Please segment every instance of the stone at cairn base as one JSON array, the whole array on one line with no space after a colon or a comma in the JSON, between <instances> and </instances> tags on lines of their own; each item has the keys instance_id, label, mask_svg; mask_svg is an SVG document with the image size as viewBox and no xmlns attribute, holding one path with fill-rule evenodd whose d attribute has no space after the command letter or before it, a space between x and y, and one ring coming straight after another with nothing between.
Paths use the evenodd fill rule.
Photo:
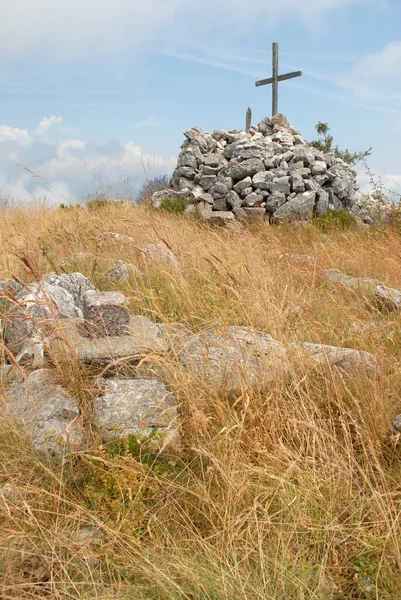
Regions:
<instances>
[{"instance_id":1,"label":"stone at cairn base","mask_svg":"<svg viewBox=\"0 0 401 600\"><path fill-rule=\"evenodd\" d=\"M97 337L102 337L128 335L127 328L129 324L129 314L128 310L129 306L128 300L124 294L120 292L100 292L88 291L84 296L84 317L86 321L87 333Z\"/></svg>"}]
</instances>

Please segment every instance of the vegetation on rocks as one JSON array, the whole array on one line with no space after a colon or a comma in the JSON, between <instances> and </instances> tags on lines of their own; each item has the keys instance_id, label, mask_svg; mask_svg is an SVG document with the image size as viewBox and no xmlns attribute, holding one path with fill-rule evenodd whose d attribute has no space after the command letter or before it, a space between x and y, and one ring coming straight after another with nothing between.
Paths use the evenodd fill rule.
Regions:
<instances>
[{"instance_id":1,"label":"vegetation on rocks","mask_svg":"<svg viewBox=\"0 0 401 600\"><path fill-rule=\"evenodd\" d=\"M360 600L368 598L396 600L401 596L401 434L390 426L401 409L401 312L379 308L365 289L347 287L326 279L327 269L335 269L352 276L377 280L392 289L401 289L401 232L395 227L360 228L339 214L295 226L257 224L242 230L218 228L180 214L121 203L108 203L88 211L76 206L68 210L15 206L0 213L0 281L13 278L26 283L38 282L48 272L82 272L99 291L118 290L127 294L133 312L157 323L198 334L209 328L218 332L229 326L252 327L267 334L287 347L305 341L371 352L381 367L376 377L357 372L349 379L328 365L300 361L287 376L262 388L245 386L235 391L216 386L185 368L180 361L157 352L142 355L137 374L156 377L179 399L182 451L157 454L149 439L132 436L121 442L101 444L93 430L89 450L72 452L60 466L43 460L32 450L31 441L7 419L6 392L10 383L3 368L7 361L23 379L31 367L16 366L5 345L1 346L0 396L2 400L0 437L0 598L195 600ZM96 377L104 367L80 363L74 354L55 347L46 360L55 380L68 388L90 424ZM149 259L143 248L161 248L162 243L177 258L177 264ZM112 281L103 275L119 260L138 268ZM7 317L5 305L0 303L3 325ZM121 376L133 376L116 363Z\"/></svg>"}]
</instances>

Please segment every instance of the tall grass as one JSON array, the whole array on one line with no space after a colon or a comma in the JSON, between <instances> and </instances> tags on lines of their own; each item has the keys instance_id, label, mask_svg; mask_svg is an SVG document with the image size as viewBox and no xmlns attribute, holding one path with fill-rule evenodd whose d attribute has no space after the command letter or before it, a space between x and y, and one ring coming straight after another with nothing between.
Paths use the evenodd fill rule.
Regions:
<instances>
[{"instance_id":1,"label":"tall grass","mask_svg":"<svg viewBox=\"0 0 401 600\"><path fill-rule=\"evenodd\" d=\"M177 323L192 331L235 324L255 327L284 342L313 341L373 351L381 365L381 376L370 380L361 376L347 382L330 370L323 372L298 362L294 376L263 389L244 388L236 394L214 389L186 371L174 358L144 357L147 372L161 377L181 402L182 454L161 457L153 454L140 439L104 447L94 443L90 452L79 453L57 468L38 459L18 432L5 421L0 427L0 574L0 598L73 598L177 600L339 600L369 598L397 600L401 595L401 466L397 440L388 441L387 432L392 419L400 411L400 319L397 313L383 314L361 294L325 283L324 268L338 268L350 274L375 277L394 287L401 288L401 235L395 230L361 230L336 224L299 227L255 227L240 233L218 229L175 215L117 204L90 211L17 208L1 213L0 278L16 276L27 281L30 276L19 257L23 251L44 275L69 257L85 251L84 258L71 263L103 290L111 286L101 275L118 258L135 264L146 273L143 281L135 279L114 285L128 294L134 311L161 323ZM55 354L49 368L82 403L90 403L91 375L73 359ZM163 240L177 253L181 267L179 271L144 262L142 246ZM286 254L314 255L315 264L294 262ZM101 236L108 230L131 236L133 243ZM92 534L84 538L82 530L90 525ZM374 322L370 329L356 326Z\"/></svg>"}]
</instances>

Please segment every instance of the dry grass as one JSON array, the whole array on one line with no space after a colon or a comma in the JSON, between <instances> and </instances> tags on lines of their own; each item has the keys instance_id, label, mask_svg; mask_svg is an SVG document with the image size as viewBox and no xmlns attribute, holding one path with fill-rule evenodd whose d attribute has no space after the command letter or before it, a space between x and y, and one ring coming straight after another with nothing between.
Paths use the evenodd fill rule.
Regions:
<instances>
[{"instance_id":1,"label":"dry grass","mask_svg":"<svg viewBox=\"0 0 401 600\"><path fill-rule=\"evenodd\" d=\"M182 456L163 461L148 454L134 441L73 456L62 468L44 464L29 449L29 442L4 424L0 430L0 485L6 485L0 498L0 598L203 600L343 600L362 598L395 599L401 598L401 474L399 449L388 447L386 433L393 417L400 411L400 318L396 313L382 314L362 295L324 283L323 269L336 267L349 274L372 276L400 290L401 235L395 230L334 229L325 235L317 226L250 229L240 234L210 227L185 218L117 204L88 212L81 209L59 210L16 208L0 215L0 279L13 276L29 280L21 255L27 256L41 274L57 269L64 258L80 252L91 253L64 269L81 271L102 289L119 287L130 296L134 310L156 321L179 322L193 331L231 324L253 326L282 341L313 341L373 351L383 368L379 380L358 379L348 384L333 374L313 372L300 366L298 376L262 391L245 389L235 396L215 391L173 364L165 364L164 377L181 400L184 449ZM56 374L82 402L87 402L91 378L72 360L53 360ZM178 273L144 263L142 246L164 240L181 260ZM145 269L146 279L118 285L108 283L100 275L119 258ZM91 541L82 540L78 532L88 524L103 532ZM315 265L291 261L285 253L313 255ZM131 236L133 243L102 237L107 230ZM354 326L372 321L378 325L372 331Z\"/></svg>"}]
</instances>

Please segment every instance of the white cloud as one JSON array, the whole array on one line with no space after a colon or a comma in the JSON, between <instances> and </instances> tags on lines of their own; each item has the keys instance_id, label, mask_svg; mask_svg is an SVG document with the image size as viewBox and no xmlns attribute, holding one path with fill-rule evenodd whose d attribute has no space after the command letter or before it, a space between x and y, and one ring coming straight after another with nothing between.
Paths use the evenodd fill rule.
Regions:
<instances>
[{"instance_id":1,"label":"white cloud","mask_svg":"<svg viewBox=\"0 0 401 600\"><path fill-rule=\"evenodd\" d=\"M157 43L159 48L166 44L176 47L204 47L206 35L208 40L224 43L243 37L256 22L269 29L282 19L288 20L289 15L307 28L320 26L322 18L336 9L353 4L367 4L364 0L282 0L278 2L274 0L218 0L205 0L201 3L184 0L111 0L74 0L54 2L53 0L15 0L0 3L0 48L2 57L29 53L33 51L51 49L53 57L59 54L68 58L109 52L113 48L146 50L152 43ZM376 5L381 0L366 0Z\"/></svg>"},{"instance_id":2,"label":"white cloud","mask_svg":"<svg viewBox=\"0 0 401 600\"><path fill-rule=\"evenodd\" d=\"M61 116L58 116L52 115L49 117L43 117L43 118L38 125L35 132L38 135L43 135L47 133L50 127L54 125L61 124L63 120Z\"/></svg>"},{"instance_id":3,"label":"white cloud","mask_svg":"<svg viewBox=\"0 0 401 600\"><path fill-rule=\"evenodd\" d=\"M0 125L0 143L5 142L14 142L18 145L25 146L31 144L31 137L27 130L17 128L13 128L5 125Z\"/></svg>"},{"instance_id":4,"label":"white cloud","mask_svg":"<svg viewBox=\"0 0 401 600\"><path fill-rule=\"evenodd\" d=\"M3 194L23 199L48 196L55 202L75 201L89 192L97 180L101 180L104 185L115 185L129 177L133 188L138 188L145 177L172 173L176 164L176 156L151 155L143 152L142 148L131 141L122 144L115 141L100 145L90 144L78 139L72 139L59 142L48 140L44 143L41 137L32 138L28 131L2 125L0 129L0 199Z\"/></svg>"},{"instance_id":5,"label":"white cloud","mask_svg":"<svg viewBox=\"0 0 401 600\"><path fill-rule=\"evenodd\" d=\"M383 100L387 104L401 106L401 40L396 40L389 43L376 53L372 53L363 57L346 73L342 77L343 86L344 85L353 91L356 96L368 100Z\"/></svg>"}]
</instances>

